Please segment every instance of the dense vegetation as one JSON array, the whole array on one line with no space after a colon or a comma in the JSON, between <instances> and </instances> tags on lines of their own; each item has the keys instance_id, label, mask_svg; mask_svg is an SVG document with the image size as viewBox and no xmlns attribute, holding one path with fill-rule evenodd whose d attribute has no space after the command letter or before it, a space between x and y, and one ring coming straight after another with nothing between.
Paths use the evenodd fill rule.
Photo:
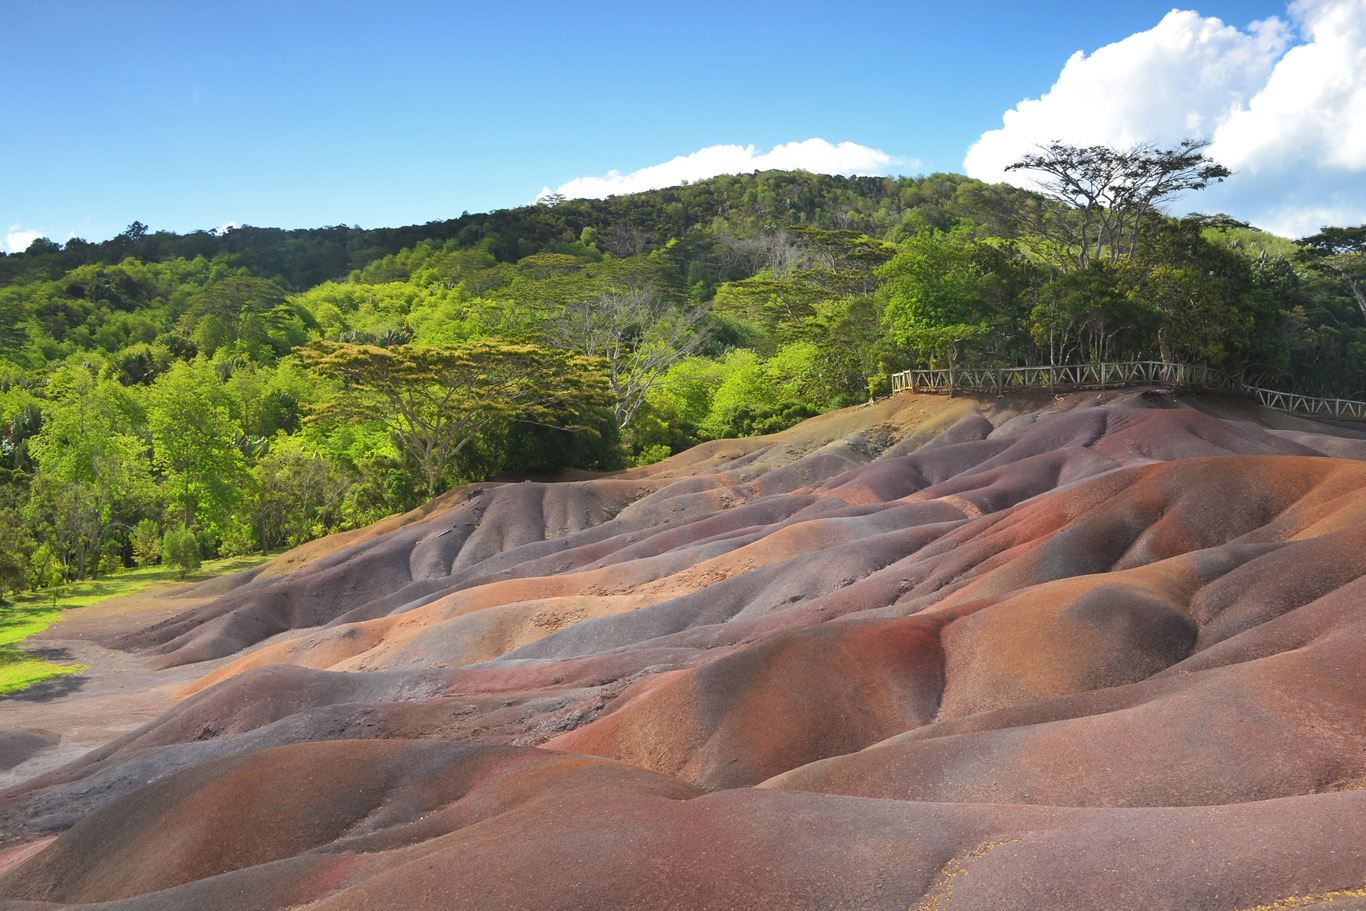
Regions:
<instances>
[{"instance_id":1,"label":"dense vegetation","mask_svg":"<svg viewBox=\"0 0 1366 911\"><path fill-rule=\"evenodd\" d=\"M653 460L708 438L768 432L890 389L890 373L917 364L1021 365L1159 356L1220 366L1262 384L1366 398L1366 303L1362 299L1363 229L1333 229L1297 244L1221 219L1162 217L1151 198L1028 193L952 175L891 179L768 172L601 200L565 200L399 229L327 228L297 232L247 227L181 236L138 224L106 243L36 241L25 253L0 257L0 592L53 585L160 559L188 570L201 558L269 549L366 523L412 506L454 482L565 468L614 469ZM1196 144L1180 152L1217 180Z\"/></svg>"}]
</instances>

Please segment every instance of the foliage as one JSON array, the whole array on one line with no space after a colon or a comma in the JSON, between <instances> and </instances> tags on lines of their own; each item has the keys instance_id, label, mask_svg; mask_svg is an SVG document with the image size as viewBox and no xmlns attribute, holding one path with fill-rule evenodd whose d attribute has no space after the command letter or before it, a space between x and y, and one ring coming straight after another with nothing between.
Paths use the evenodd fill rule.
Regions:
<instances>
[{"instance_id":1,"label":"foliage","mask_svg":"<svg viewBox=\"0 0 1366 911\"><path fill-rule=\"evenodd\" d=\"M1143 301L1124 294L1120 286L1120 273L1104 261L1092 261L1087 268L1057 275L1037 290L1029 316L1031 338L1048 352L1048 364L1062 364L1077 360L1094 363L1135 358L1142 354L1144 343L1156 333L1162 313Z\"/></svg>"},{"instance_id":2,"label":"foliage","mask_svg":"<svg viewBox=\"0 0 1366 911\"><path fill-rule=\"evenodd\" d=\"M353 527L364 526L394 513L408 511L420 504L421 498L412 473L399 457L380 452L368 455L355 462L355 481L347 492L347 498L342 507L345 523Z\"/></svg>"},{"instance_id":3,"label":"foliage","mask_svg":"<svg viewBox=\"0 0 1366 911\"><path fill-rule=\"evenodd\" d=\"M295 440L289 440L276 447L253 470L256 483L256 499L250 514L250 525L262 553L285 544L295 545L320 536L342 525L344 503L353 480L344 469L318 452L308 452Z\"/></svg>"},{"instance_id":4,"label":"foliage","mask_svg":"<svg viewBox=\"0 0 1366 911\"><path fill-rule=\"evenodd\" d=\"M140 520L134 528L131 537L131 545L135 564L140 567L152 565L161 558L161 543L162 533L157 523L148 517Z\"/></svg>"},{"instance_id":5,"label":"foliage","mask_svg":"<svg viewBox=\"0 0 1366 911\"><path fill-rule=\"evenodd\" d=\"M344 380L346 387L317 409L314 418L377 420L394 436L399 448L419 465L429 497L437 495L455 458L483 431L498 422L529 421L574 427L575 414L607 399L599 364L593 359L539 346L487 340L437 347L402 346L394 349L320 341L300 351L300 360L319 375Z\"/></svg>"},{"instance_id":6,"label":"foliage","mask_svg":"<svg viewBox=\"0 0 1366 911\"><path fill-rule=\"evenodd\" d=\"M988 275L975 260L972 245L960 236L948 236L927 228L914 235L900 246L897 254L880 269L887 301L884 312L884 323L893 342L916 352L923 359L953 367L962 349L984 338L991 330L994 315L985 308L981 289Z\"/></svg>"},{"instance_id":7,"label":"foliage","mask_svg":"<svg viewBox=\"0 0 1366 911\"><path fill-rule=\"evenodd\" d=\"M15 501L15 495L0 487L0 605L4 604L6 591L17 593L24 587L29 561L36 545L30 530L23 521L22 514Z\"/></svg>"},{"instance_id":8,"label":"foliage","mask_svg":"<svg viewBox=\"0 0 1366 911\"><path fill-rule=\"evenodd\" d=\"M1366 224L1354 227L1325 227L1320 233L1297 241L1303 253L1305 260L1322 270L1339 277L1348 288L1362 313L1366 318Z\"/></svg>"},{"instance_id":9,"label":"foliage","mask_svg":"<svg viewBox=\"0 0 1366 911\"><path fill-rule=\"evenodd\" d=\"M641 464L717 436L771 431L806 416L890 393L890 375L916 363L1018 365L1164 356L1219 364L1258 383L1322 395L1366 398L1366 304L1361 297L1364 228L1332 227L1294 244L1217 215L1169 219L1157 210L1164 200L1225 176L1194 141L1172 149L1045 147L1022 161L1056 183L1052 196L942 173L913 178L859 178L774 172L730 176L603 200L569 200L394 229L324 228L296 231L249 227L178 235L136 224L106 243L44 241L0 263L0 589L55 589L155 558L165 529L190 529L206 556L295 543L412 508L446 484L495 475ZM353 351L324 367L320 351Z\"/></svg>"},{"instance_id":10,"label":"foliage","mask_svg":"<svg viewBox=\"0 0 1366 911\"><path fill-rule=\"evenodd\" d=\"M1211 141L1207 139L1185 139L1174 148L1162 149L1151 143L1141 143L1122 149L1104 146L1080 147L1054 141L1008 166L1007 170L1024 170L1041 175L1037 182L1046 197L1063 205L1061 210L1035 206L1021 213L1032 232L1051 252L1054 263L1065 271L1073 267L1084 269L1092 262L1104 259L1112 264L1134 256L1145 226L1154 220L1160 205L1189 191L1202 189L1231 175L1230 170L1202 154Z\"/></svg>"},{"instance_id":11,"label":"foliage","mask_svg":"<svg viewBox=\"0 0 1366 911\"><path fill-rule=\"evenodd\" d=\"M172 528L166 532L161 545L162 558L165 564L176 569L182 580L191 572L198 570L201 565L201 557L199 545L193 533L188 528Z\"/></svg>"},{"instance_id":12,"label":"foliage","mask_svg":"<svg viewBox=\"0 0 1366 911\"><path fill-rule=\"evenodd\" d=\"M673 454L671 448L665 444L654 444L644 448L633 458L631 467L638 467L653 464L668 458Z\"/></svg>"},{"instance_id":13,"label":"foliage","mask_svg":"<svg viewBox=\"0 0 1366 911\"><path fill-rule=\"evenodd\" d=\"M1124 268L1121 280L1129 297L1155 310L1161 317L1156 340L1162 360L1201 363L1240 370L1261 367L1275 360L1274 345L1260 337L1258 321L1274 326L1274 312L1264 294L1257 294L1249 261L1234 251L1205 241L1196 223L1184 222L1165 225L1147 240L1142 258Z\"/></svg>"},{"instance_id":14,"label":"foliage","mask_svg":"<svg viewBox=\"0 0 1366 911\"><path fill-rule=\"evenodd\" d=\"M181 331L194 341L199 351L211 356L221 348L239 350L255 359L277 356L304 340L297 317L285 303L285 290L273 281L249 276L232 276L216 282L190 300L189 308L181 320Z\"/></svg>"},{"instance_id":15,"label":"foliage","mask_svg":"<svg viewBox=\"0 0 1366 911\"><path fill-rule=\"evenodd\" d=\"M245 473L245 459L233 443L228 396L207 362L201 360L193 364L178 363L151 386L148 393L148 427L152 440L154 467L165 476L164 493L182 528L188 529L197 522L211 529L225 525L238 499Z\"/></svg>"},{"instance_id":16,"label":"foliage","mask_svg":"<svg viewBox=\"0 0 1366 911\"><path fill-rule=\"evenodd\" d=\"M747 349L735 349L716 362L697 357L680 362L667 374L654 403L653 414L669 417L675 428L694 440L775 432L821 412L817 349L809 343L794 343L767 359ZM642 450L662 443L651 442L642 446ZM669 435L656 431L657 437Z\"/></svg>"},{"instance_id":17,"label":"foliage","mask_svg":"<svg viewBox=\"0 0 1366 911\"><path fill-rule=\"evenodd\" d=\"M96 571L112 545L120 549L123 535L157 496L143 451L145 445L135 432L145 419L142 405L127 389L112 379L96 379L98 368L91 362L69 364L56 370L48 380L42 429L29 442L29 455L41 471L33 482L27 513L30 527L44 534L64 569L64 579L81 579Z\"/></svg>"},{"instance_id":18,"label":"foliage","mask_svg":"<svg viewBox=\"0 0 1366 911\"><path fill-rule=\"evenodd\" d=\"M666 260L656 257L639 257L583 267L581 263L569 267L572 271L559 275L558 307L546 324L545 335L554 344L606 362L608 387L614 396L614 413L619 428L625 428L670 366L700 349L707 339L706 310L687 303L677 293Z\"/></svg>"}]
</instances>

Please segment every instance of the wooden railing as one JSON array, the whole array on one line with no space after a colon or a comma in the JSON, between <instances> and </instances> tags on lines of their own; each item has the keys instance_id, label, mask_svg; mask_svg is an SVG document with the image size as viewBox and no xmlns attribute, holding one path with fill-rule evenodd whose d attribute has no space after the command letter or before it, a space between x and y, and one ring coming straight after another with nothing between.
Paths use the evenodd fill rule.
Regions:
<instances>
[{"instance_id":1,"label":"wooden railing","mask_svg":"<svg viewBox=\"0 0 1366 911\"><path fill-rule=\"evenodd\" d=\"M1366 402L1336 398L1319 398L1250 386L1220 371L1208 367L1155 361L1132 361L1111 363L1014 368L963 368L907 371L892 375L894 393L905 390L929 393L963 391L1006 393L1021 390L1067 390L1148 385L1168 385L1176 387L1240 392L1254 397L1265 407L1286 412L1366 422Z\"/></svg>"},{"instance_id":2,"label":"wooden railing","mask_svg":"<svg viewBox=\"0 0 1366 911\"><path fill-rule=\"evenodd\" d=\"M1242 390L1253 395L1264 406L1271 409L1314 416L1322 416L1345 420L1366 421L1366 402L1336 398L1318 398L1248 386L1241 386Z\"/></svg>"}]
</instances>

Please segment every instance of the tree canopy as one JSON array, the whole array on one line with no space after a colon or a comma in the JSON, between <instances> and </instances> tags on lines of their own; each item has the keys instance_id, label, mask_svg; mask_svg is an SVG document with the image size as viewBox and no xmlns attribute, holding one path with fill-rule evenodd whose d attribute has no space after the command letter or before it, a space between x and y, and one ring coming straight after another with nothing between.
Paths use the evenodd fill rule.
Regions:
<instances>
[{"instance_id":1,"label":"tree canopy","mask_svg":"<svg viewBox=\"0 0 1366 911\"><path fill-rule=\"evenodd\" d=\"M1007 171L1028 171L1039 175L1038 185L1045 197L1063 205L1062 210L1033 205L1022 212L1029 229L1046 244L1059 268L1085 268L1092 262L1107 258L1110 263L1134 257L1144 228L1158 213L1160 205L1190 191L1202 189L1229 176L1233 172L1204 155L1210 139L1185 139L1175 147L1163 149L1152 143L1141 143L1121 149L1105 146L1081 147L1055 141L1007 166Z\"/></svg>"},{"instance_id":2,"label":"tree canopy","mask_svg":"<svg viewBox=\"0 0 1366 911\"><path fill-rule=\"evenodd\" d=\"M1348 287L1362 314L1366 318L1366 224L1353 227L1326 227L1319 233L1302 239L1297 242L1303 250L1307 260L1322 269L1341 278Z\"/></svg>"},{"instance_id":3,"label":"tree canopy","mask_svg":"<svg viewBox=\"0 0 1366 911\"><path fill-rule=\"evenodd\" d=\"M452 483L572 467L610 470L654 461L705 439L778 430L815 413L890 393L893 372L920 365L1020 366L1163 357L1205 361L1260 383L1320 395L1366 398L1366 227L1330 227L1295 244L1220 216L1176 219L1160 211L1173 198L1228 176L1197 139L1171 147L1043 147L1016 164L1044 177L1044 193L947 174L894 178L760 172L601 200L571 199L393 229L247 227L179 235L135 223L110 242L44 241L0 261L0 586L42 586L159 558L167 530L187 530L205 557L292 545L408 509Z\"/></svg>"},{"instance_id":4,"label":"tree canopy","mask_svg":"<svg viewBox=\"0 0 1366 911\"><path fill-rule=\"evenodd\" d=\"M376 420L392 433L400 448L420 466L429 497L438 493L454 458L494 422L552 422L558 425L574 424L574 414L609 400L598 360L536 345L483 340L463 344L428 347L405 345L393 349L318 340L299 352L300 362L321 376L344 380L344 388L314 411L313 419Z\"/></svg>"}]
</instances>

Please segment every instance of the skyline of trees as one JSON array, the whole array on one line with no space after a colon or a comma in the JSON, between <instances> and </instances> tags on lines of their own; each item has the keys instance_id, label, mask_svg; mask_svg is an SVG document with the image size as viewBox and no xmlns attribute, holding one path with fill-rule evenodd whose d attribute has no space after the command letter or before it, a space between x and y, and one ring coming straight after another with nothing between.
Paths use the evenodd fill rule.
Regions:
<instances>
[{"instance_id":1,"label":"skyline of trees","mask_svg":"<svg viewBox=\"0 0 1366 911\"><path fill-rule=\"evenodd\" d=\"M1361 303L1364 228L1332 228L1296 244L1220 220L1166 218L1150 210L1159 189L1210 177L1198 145L1129 153L1195 170L1134 194L1147 214L1115 225L1097 253L1092 225L1086 264L1049 259L1021 220L1041 210L1061 224L1076 213L1061 201L947 174L915 179L847 178L768 172L606 200L571 200L386 232L244 230L213 237L171 235L134 224L116 243L55 245L0 262L0 586L50 584L154 557L169 530L190 530L204 556L278 547L409 509L452 483L570 467L610 470L651 461L709 438L775 431L812 415L890 391L890 373L917 364L1025 365L1155 356L1194 360L1307 393L1366 397L1366 306Z\"/></svg>"}]
</instances>

